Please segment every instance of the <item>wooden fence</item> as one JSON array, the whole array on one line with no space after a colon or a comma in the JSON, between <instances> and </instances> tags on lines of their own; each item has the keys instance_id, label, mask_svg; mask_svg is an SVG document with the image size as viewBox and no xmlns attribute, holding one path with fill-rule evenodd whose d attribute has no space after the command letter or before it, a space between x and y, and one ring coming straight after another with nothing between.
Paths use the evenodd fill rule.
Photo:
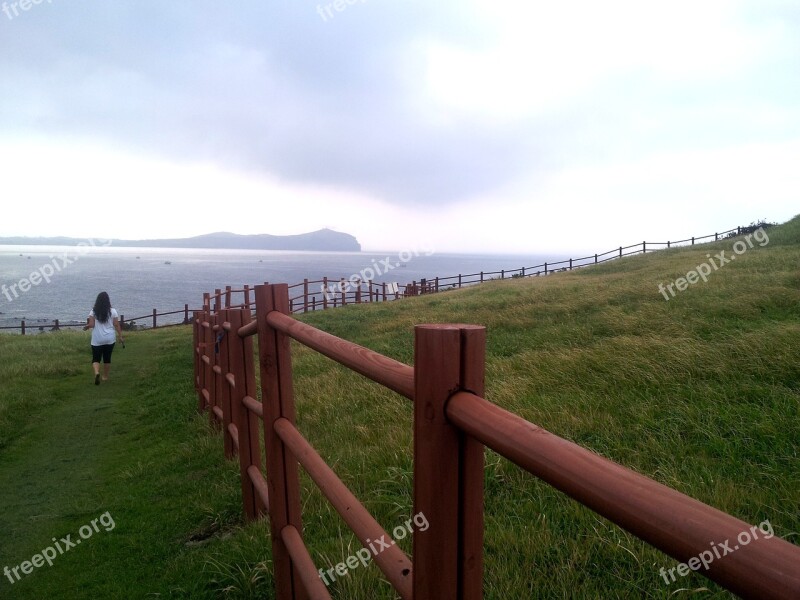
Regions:
<instances>
[{"instance_id":1,"label":"wooden fence","mask_svg":"<svg viewBox=\"0 0 800 600\"><path fill-rule=\"evenodd\" d=\"M25 336L27 332L33 330L42 332L47 331L59 331L62 329L83 327L85 323L62 323L57 319L50 321L43 320L27 321L24 318L19 325L9 326L0 326L0 330L18 331Z\"/></svg>"},{"instance_id":2,"label":"wooden fence","mask_svg":"<svg viewBox=\"0 0 800 600\"><path fill-rule=\"evenodd\" d=\"M391 284L369 280L324 277L318 280L305 279L301 282L289 286L290 296L289 303L290 313L304 313L361 303L389 301L469 286L496 279L543 276L598 264L623 257L681 245L720 239L751 231L753 227L739 227L734 229L699 237L693 237L678 241L650 242L619 247L604 253L514 269L466 274L417 280L404 284L402 289L392 289ZM146 321L150 327L154 328L190 323L190 308L186 303L183 309L167 312L159 312L154 308L150 314L126 319L123 314L120 318L123 330L135 321ZM233 289L228 285L225 290L218 289L212 294L206 295L215 299L215 309L239 306L252 308L250 297L253 287L246 285L241 289ZM55 330L68 327L82 327L82 324L59 325L59 320L46 323L37 322L33 327L40 330ZM23 319L20 325L0 327L0 330L19 330L23 336L32 326ZM158 325L158 318L180 314L184 317L182 322ZM243 294L241 304L232 304L232 294Z\"/></svg>"},{"instance_id":3,"label":"wooden fence","mask_svg":"<svg viewBox=\"0 0 800 600\"><path fill-rule=\"evenodd\" d=\"M385 282L379 283L369 280L363 280L359 278L354 280L342 278L338 279L325 277L319 280L312 280L306 279L302 282L289 286L290 299L290 312L307 312L355 304L396 300L405 297L406 293L393 288Z\"/></svg>"},{"instance_id":4,"label":"wooden fence","mask_svg":"<svg viewBox=\"0 0 800 600\"><path fill-rule=\"evenodd\" d=\"M409 366L292 319L287 284L255 286L255 320L249 307L213 309L206 294L204 310L193 313L195 383L200 411L208 411L210 421L222 429L226 457L239 460L244 511L248 519L269 516L275 583L279 600L331 598L304 543L298 465L302 466L366 549L370 540L392 540L295 426L290 340L293 339L411 400L414 414L413 514L424 513L430 528L413 534L413 561L394 543L373 559L403 600L481 600L483 585L483 516L484 446L491 449L682 563L707 551L713 541L734 539L752 526L555 435L484 400L485 328L472 325L420 325L415 328L414 366ZM761 536L729 556L713 561L704 575L745 598L800 598L800 548L778 538ZM258 336L258 363L254 355L253 336ZM260 377L262 399L258 399L256 378ZM261 464L262 443L266 453L266 465ZM654 586L660 584L659 574L653 572Z\"/></svg>"},{"instance_id":5,"label":"wooden fence","mask_svg":"<svg viewBox=\"0 0 800 600\"><path fill-rule=\"evenodd\" d=\"M717 241L724 238L738 235L749 228L740 226L734 229L699 237L693 237L682 240L662 242L646 242L616 248L603 253L513 269L465 274L416 280L406 284L402 290L388 296L389 300L432 293L483 283L495 279L539 277L599 264L627 256L712 240ZM298 292L290 298L291 313L306 312L363 302L387 300L386 285L367 281L326 278L322 280L308 281L290 286L290 291ZM378 289L383 285L383 293ZM331 293L322 292L330 289Z\"/></svg>"},{"instance_id":6,"label":"wooden fence","mask_svg":"<svg viewBox=\"0 0 800 600\"><path fill-rule=\"evenodd\" d=\"M156 308L153 308L151 313L141 316L126 319L124 315L120 315L120 324L122 329L129 329L133 327L136 321L146 320L153 329L173 326L191 324L190 313L194 312L190 310L189 305L185 304L183 309L166 312L158 312ZM158 317L174 316L172 315L183 315L182 322L173 323L158 325Z\"/></svg>"},{"instance_id":7,"label":"wooden fence","mask_svg":"<svg viewBox=\"0 0 800 600\"><path fill-rule=\"evenodd\" d=\"M186 303L183 309L166 312L160 312L155 308L149 313L143 316L126 319L124 315L120 315L120 324L123 329L130 329L135 326L135 321L147 320L147 322L153 328L159 328L190 324L191 320L190 315L193 312ZM68 328L83 328L86 323L62 323L57 319L50 321L37 320L32 322L23 318L19 325L7 326L0 326L0 330L19 331L21 335L26 335L30 330L45 331L57 331ZM183 315L183 321L176 323L158 324L159 317L173 316L174 315Z\"/></svg>"}]
</instances>

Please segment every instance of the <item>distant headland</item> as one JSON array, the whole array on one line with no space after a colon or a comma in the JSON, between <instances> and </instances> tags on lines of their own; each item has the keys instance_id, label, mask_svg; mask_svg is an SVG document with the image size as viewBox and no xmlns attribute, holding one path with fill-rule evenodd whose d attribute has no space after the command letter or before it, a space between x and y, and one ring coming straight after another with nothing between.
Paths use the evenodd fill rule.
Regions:
<instances>
[{"instance_id":1,"label":"distant headland","mask_svg":"<svg viewBox=\"0 0 800 600\"><path fill-rule=\"evenodd\" d=\"M310 233L283 236L266 234L242 235L225 232L218 232L187 238L138 240L104 240L106 245L118 247L154 247L177 248L226 249L309 251L344 251L361 252L361 246L354 236L329 229L322 229ZM0 237L0 245L74 245L87 240L67 237Z\"/></svg>"}]
</instances>

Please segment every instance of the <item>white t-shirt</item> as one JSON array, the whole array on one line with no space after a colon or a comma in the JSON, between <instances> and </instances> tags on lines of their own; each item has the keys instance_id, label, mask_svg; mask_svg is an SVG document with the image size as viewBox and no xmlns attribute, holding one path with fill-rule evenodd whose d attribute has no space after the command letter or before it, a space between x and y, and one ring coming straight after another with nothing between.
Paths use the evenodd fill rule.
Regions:
<instances>
[{"instance_id":1,"label":"white t-shirt","mask_svg":"<svg viewBox=\"0 0 800 600\"><path fill-rule=\"evenodd\" d=\"M115 343L116 339L116 334L114 326L114 319L118 319L118 313L115 308L111 308L111 314L109 320L104 323L101 322L96 318L93 309L88 316L95 318L95 325L92 332L91 346L96 346L107 345Z\"/></svg>"}]
</instances>

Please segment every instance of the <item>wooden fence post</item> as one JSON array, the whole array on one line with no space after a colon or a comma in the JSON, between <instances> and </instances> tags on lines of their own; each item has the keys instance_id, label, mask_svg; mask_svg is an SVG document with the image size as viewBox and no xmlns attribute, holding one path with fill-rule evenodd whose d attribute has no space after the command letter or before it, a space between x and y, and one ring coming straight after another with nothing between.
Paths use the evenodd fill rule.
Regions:
<instances>
[{"instance_id":1,"label":"wooden fence post","mask_svg":"<svg viewBox=\"0 0 800 600\"><path fill-rule=\"evenodd\" d=\"M303 312L306 313L308 312L308 307L309 285L309 280L305 277L303 287L304 291Z\"/></svg>"},{"instance_id":2,"label":"wooden fence post","mask_svg":"<svg viewBox=\"0 0 800 600\"><path fill-rule=\"evenodd\" d=\"M260 421L257 415L249 410L244 404L244 398L248 396L253 399L257 398L252 337L241 338L237 333L240 328L251 321L251 314L248 308L229 311L227 320L230 324L228 349L228 364L234 380L227 382L231 389L231 417L237 432L243 508L247 520L254 520L266 513L267 508L261 501L249 473L252 468L261 471L260 437L259 433Z\"/></svg>"},{"instance_id":3,"label":"wooden fence post","mask_svg":"<svg viewBox=\"0 0 800 600\"><path fill-rule=\"evenodd\" d=\"M414 600L478 600L482 599L483 497L484 457L483 446L450 424L446 416L447 401L456 390L464 390L483 395L485 355L485 327L466 325L420 325L415 328L414 473L414 515L422 514L429 525L425 532L415 532L413 541Z\"/></svg>"},{"instance_id":4,"label":"wooden fence post","mask_svg":"<svg viewBox=\"0 0 800 600\"><path fill-rule=\"evenodd\" d=\"M298 532L302 532L300 493L297 461L287 449L275 431L274 424L280 419L286 419L294 425L295 419L290 348L290 338L270 326L266 318L272 310L289 315L288 285L284 284L256 286L256 299L262 394L268 489L270 501L270 516L272 551L277 597L283 600L304 600L308 598L299 575L292 562L282 537L283 528L292 525Z\"/></svg>"},{"instance_id":5,"label":"wooden fence post","mask_svg":"<svg viewBox=\"0 0 800 600\"><path fill-rule=\"evenodd\" d=\"M231 299L232 287L228 284L225 289L225 299L224 308L228 310L231 306Z\"/></svg>"},{"instance_id":6,"label":"wooden fence post","mask_svg":"<svg viewBox=\"0 0 800 600\"><path fill-rule=\"evenodd\" d=\"M211 379L210 392L212 400L211 405L211 413L212 423L215 429L220 430L224 421L224 415L222 393L223 392L221 368L219 362L220 357L218 336L221 329L219 325L221 321L220 316L221 310L211 316L210 322L211 348ZM227 449L227 439L224 443Z\"/></svg>"},{"instance_id":7,"label":"wooden fence post","mask_svg":"<svg viewBox=\"0 0 800 600\"><path fill-rule=\"evenodd\" d=\"M157 309L153 307L152 314L152 328L155 329L157 328Z\"/></svg>"},{"instance_id":8,"label":"wooden fence post","mask_svg":"<svg viewBox=\"0 0 800 600\"><path fill-rule=\"evenodd\" d=\"M201 357L202 347L202 327L203 313L200 311L194 311L193 333L194 347L194 371L195 387L198 398L198 402L197 409L201 414L205 408L205 401L202 393L203 385L203 363Z\"/></svg>"},{"instance_id":9,"label":"wooden fence post","mask_svg":"<svg viewBox=\"0 0 800 600\"><path fill-rule=\"evenodd\" d=\"M323 278L323 285L324 289L323 298L322 303L323 301L323 310L328 310L328 292L329 294L328 280L327 276Z\"/></svg>"},{"instance_id":10,"label":"wooden fence post","mask_svg":"<svg viewBox=\"0 0 800 600\"><path fill-rule=\"evenodd\" d=\"M211 329L211 313L207 312L203 315L204 321L202 328L202 351L201 358L203 362L203 387L202 392L204 399L204 405L209 414L209 423L213 428L215 421L215 417L213 413L214 400L213 377L212 363L213 355L213 332Z\"/></svg>"},{"instance_id":11,"label":"wooden fence post","mask_svg":"<svg viewBox=\"0 0 800 600\"><path fill-rule=\"evenodd\" d=\"M191 322L189 318L189 305L185 303L184 310L184 324L187 324Z\"/></svg>"},{"instance_id":12,"label":"wooden fence post","mask_svg":"<svg viewBox=\"0 0 800 600\"><path fill-rule=\"evenodd\" d=\"M223 324L229 320L229 309L224 309L214 318L218 327L216 332L217 346L216 344L217 367L218 371L216 381L217 385L218 399L221 405L223 417L222 422L223 444L226 459L232 459L236 456L235 449L236 444L230 426L233 422L232 417L231 403L232 391L226 377L230 370L229 359L229 348L230 334L224 330Z\"/></svg>"}]
</instances>

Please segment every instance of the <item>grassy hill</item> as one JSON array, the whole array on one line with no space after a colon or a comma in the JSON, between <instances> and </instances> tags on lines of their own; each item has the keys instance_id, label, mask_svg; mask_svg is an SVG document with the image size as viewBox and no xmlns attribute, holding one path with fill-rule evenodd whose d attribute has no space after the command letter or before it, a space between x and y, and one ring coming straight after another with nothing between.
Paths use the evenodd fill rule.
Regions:
<instances>
[{"instance_id":1,"label":"grassy hill","mask_svg":"<svg viewBox=\"0 0 800 600\"><path fill-rule=\"evenodd\" d=\"M753 524L769 520L776 534L798 544L800 492L800 217L787 224L768 230L769 243L756 244L667 302L658 290L724 251L729 258L736 239L623 259L592 268L538 278L489 282L483 286L388 304L349 307L306 316L305 322L410 363L414 324L429 322L468 322L488 327L487 398L551 431ZM87 334L71 332L32 337L0 336L0 566L16 567L69 533L75 541L81 528L107 513L114 528L100 526L89 539L13 584L0 576L1 598L272 598L269 532L266 523L242 524L237 467L223 459L221 439L194 410L189 328L130 333L127 350L117 348L111 382L97 387L91 384ZM490 452L486 470L486 598L725 598L731 595L696 574L667 586L658 571L676 563ZM295 345L295 382L299 427L387 530L411 516L411 404L306 349ZM303 479L305 536L318 567L330 567L354 554L359 545L309 481ZM335 599L395 598L375 566L355 570L330 587Z\"/></svg>"}]
</instances>

